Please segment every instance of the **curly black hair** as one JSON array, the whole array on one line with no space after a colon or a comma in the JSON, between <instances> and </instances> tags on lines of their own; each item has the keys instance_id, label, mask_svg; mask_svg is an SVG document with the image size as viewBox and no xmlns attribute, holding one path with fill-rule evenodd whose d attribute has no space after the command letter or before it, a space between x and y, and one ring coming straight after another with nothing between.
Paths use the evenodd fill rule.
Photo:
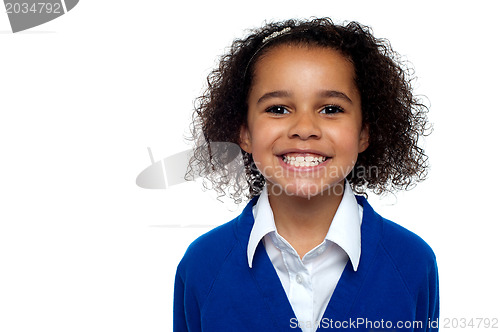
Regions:
<instances>
[{"instance_id":1,"label":"curly black hair","mask_svg":"<svg viewBox=\"0 0 500 332\"><path fill-rule=\"evenodd\" d=\"M351 173L346 177L355 192L366 195L366 188L378 194L410 188L427 176L428 159L422 148L417 145L419 137L431 132L427 119L428 107L412 94L413 71L392 48L387 40L374 38L370 28L353 21L343 25L334 24L330 18L316 18L309 20L295 19L265 24L262 28L253 30L246 38L235 40L227 53L221 57L218 68L214 69L207 78L208 85L203 95L196 99L191 130L195 144L194 154L190 161L190 167L186 175L187 179L198 174L207 178L203 185L215 189L220 196L228 195L239 203L243 195L249 198L259 195L266 181L253 162L252 155L240 149L245 164L244 171L231 170L215 158L210 148L212 142L228 142L240 144L240 127L247 122L247 99L252 82L255 64L265 53L274 47L284 44L331 48L339 52L353 63L355 70L355 83L361 95L362 115L363 124L369 124L369 146L364 152L360 153Z\"/></svg>"}]
</instances>

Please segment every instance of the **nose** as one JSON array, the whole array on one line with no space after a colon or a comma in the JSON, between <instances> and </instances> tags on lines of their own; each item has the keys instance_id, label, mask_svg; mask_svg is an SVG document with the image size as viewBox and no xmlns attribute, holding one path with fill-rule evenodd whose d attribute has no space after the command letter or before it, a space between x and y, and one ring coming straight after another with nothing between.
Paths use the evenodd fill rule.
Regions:
<instances>
[{"instance_id":1,"label":"nose","mask_svg":"<svg viewBox=\"0 0 500 332\"><path fill-rule=\"evenodd\" d=\"M314 112L303 112L298 111L294 115L291 126L290 125L288 137L293 138L298 138L302 140L315 139L319 139L321 136L321 130L318 123L318 119L316 119Z\"/></svg>"}]
</instances>

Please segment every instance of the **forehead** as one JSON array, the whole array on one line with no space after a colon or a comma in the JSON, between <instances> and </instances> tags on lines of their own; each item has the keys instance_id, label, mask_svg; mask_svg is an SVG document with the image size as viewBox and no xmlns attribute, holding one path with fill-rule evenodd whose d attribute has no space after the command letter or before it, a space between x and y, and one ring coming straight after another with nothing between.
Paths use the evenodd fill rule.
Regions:
<instances>
[{"instance_id":1,"label":"forehead","mask_svg":"<svg viewBox=\"0 0 500 332\"><path fill-rule=\"evenodd\" d=\"M294 85L299 88L301 83L306 84L323 85L325 89L335 87L351 91L356 89L354 78L355 74L354 66L350 60L335 49L318 46L288 44L284 44L273 47L262 54L255 63L251 89L272 89L278 87L283 88L287 85Z\"/></svg>"}]
</instances>

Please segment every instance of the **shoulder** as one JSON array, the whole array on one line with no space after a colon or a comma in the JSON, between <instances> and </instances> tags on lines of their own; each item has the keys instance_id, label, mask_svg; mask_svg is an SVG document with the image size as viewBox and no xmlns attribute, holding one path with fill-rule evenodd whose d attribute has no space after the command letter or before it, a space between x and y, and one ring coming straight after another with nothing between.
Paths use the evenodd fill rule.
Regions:
<instances>
[{"instance_id":1,"label":"shoulder","mask_svg":"<svg viewBox=\"0 0 500 332\"><path fill-rule=\"evenodd\" d=\"M234 229L237 219L233 219L233 220L217 227L202 235L192 242L187 249L178 267L179 272L183 272L186 273L190 271L194 273L203 272L206 274L208 265L212 269L221 265L237 243L237 240L234 234Z\"/></svg>"},{"instance_id":2,"label":"shoulder","mask_svg":"<svg viewBox=\"0 0 500 332\"><path fill-rule=\"evenodd\" d=\"M387 252L393 259L396 264L408 266L408 262L411 261L418 265L433 265L436 259L435 255L432 249L421 237L409 230L385 218L381 218L382 226L382 231L381 244Z\"/></svg>"},{"instance_id":3,"label":"shoulder","mask_svg":"<svg viewBox=\"0 0 500 332\"><path fill-rule=\"evenodd\" d=\"M417 290L423 290L437 280L437 270L436 257L432 249L422 238L411 231L377 214L368 203L365 198L357 197L358 203L362 205L364 210L363 214L362 237L362 256L364 250L374 250L372 254L380 258L385 257L384 261L391 265L391 269L397 272L412 294ZM370 253L364 253L369 257Z\"/></svg>"},{"instance_id":4,"label":"shoulder","mask_svg":"<svg viewBox=\"0 0 500 332\"><path fill-rule=\"evenodd\" d=\"M192 303L197 303L198 306L203 307L206 300L209 296L218 279L225 277L228 272L233 270L235 266L243 265L246 257L242 248L245 246L244 239L248 242L249 230L253 224L252 211L253 200L238 217L202 235L192 242L186 251L177 268L176 275L175 293L183 295L176 296Z\"/></svg>"},{"instance_id":5,"label":"shoulder","mask_svg":"<svg viewBox=\"0 0 500 332\"><path fill-rule=\"evenodd\" d=\"M401 226L389 220L382 218L383 227L382 236L380 243L383 250L392 262L395 269L400 276L406 287L413 299L416 307L416 317L422 317L415 320L427 321L428 319L435 320L439 312L439 284L438 269L435 255L432 249L421 237Z\"/></svg>"},{"instance_id":6,"label":"shoulder","mask_svg":"<svg viewBox=\"0 0 500 332\"><path fill-rule=\"evenodd\" d=\"M374 210L365 198L361 196L357 196L358 203L363 207L363 222L362 229L366 229L361 236L368 236L373 237L373 245L379 244L397 263L407 262L411 260L415 262L433 262L436 258L434 253L430 246L419 236L413 232L396 223L381 216Z\"/></svg>"},{"instance_id":7,"label":"shoulder","mask_svg":"<svg viewBox=\"0 0 500 332\"><path fill-rule=\"evenodd\" d=\"M362 238L362 261L364 259L367 275L371 276L368 283L372 289L382 289L382 293L392 295L391 300L398 299L404 302L404 294L409 295L411 310L415 312L415 320L424 321L436 318L439 312L439 284L436 257L432 249L422 238L411 231L377 214L363 197L357 197L358 203L363 206Z\"/></svg>"},{"instance_id":8,"label":"shoulder","mask_svg":"<svg viewBox=\"0 0 500 332\"><path fill-rule=\"evenodd\" d=\"M372 245L381 245L387 254L391 256L396 264L410 266L409 262L433 264L436 259L434 252L428 244L419 236L413 232L394 222L383 217L376 213L366 199L361 196L356 196L358 202L363 208L363 222L362 229L364 229L362 236L368 236L373 238Z\"/></svg>"},{"instance_id":9,"label":"shoulder","mask_svg":"<svg viewBox=\"0 0 500 332\"><path fill-rule=\"evenodd\" d=\"M400 276L410 293L416 301L423 297L427 297L429 293L437 289L438 275L436 257L432 249L422 238L411 231L387 219L381 218L382 226L382 235L380 241L382 250L392 263L394 268Z\"/></svg>"},{"instance_id":10,"label":"shoulder","mask_svg":"<svg viewBox=\"0 0 500 332\"><path fill-rule=\"evenodd\" d=\"M177 275L183 279L191 279L196 281L200 278L207 280L215 278L223 266L236 256L231 253L242 251L248 243L248 238L253 222L252 208L256 201L256 198L249 202L240 215L230 221L215 228L199 237L189 245L177 269ZM241 256L245 259L245 254Z\"/></svg>"},{"instance_id":11,"label":"shoulder","mask_svg":"<svg viewBox=\"0 0 500 332\"><path fill-rule=\"evenodd\" d=\"M177 267L176 275L175 294L183 294L177 298L181 298L190 303L196 303L202 307L205 300L209 295L213 286L237 242L233 230L233 226L236 221L236 218L202 235L190 244Z\"/></svg>"}]
</instances>

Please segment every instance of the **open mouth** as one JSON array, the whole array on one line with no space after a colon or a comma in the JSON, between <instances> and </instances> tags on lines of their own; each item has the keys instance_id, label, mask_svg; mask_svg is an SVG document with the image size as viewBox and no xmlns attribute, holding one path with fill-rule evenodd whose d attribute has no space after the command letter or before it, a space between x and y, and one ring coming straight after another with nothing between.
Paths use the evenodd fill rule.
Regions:
<instances>
[{"instance_id":1,"label":"open mouth","mask_svg":"<svg viewBox=\"0 0 500 332\"><path fill-rule=\"evenodd\" d=\"M308 154L287 154L281 155L283 162L290 166L299 167L313 167L321 164L327 161L330 157L315 154L311 154L307 153Z\"/></svg>"}]
</instances>

